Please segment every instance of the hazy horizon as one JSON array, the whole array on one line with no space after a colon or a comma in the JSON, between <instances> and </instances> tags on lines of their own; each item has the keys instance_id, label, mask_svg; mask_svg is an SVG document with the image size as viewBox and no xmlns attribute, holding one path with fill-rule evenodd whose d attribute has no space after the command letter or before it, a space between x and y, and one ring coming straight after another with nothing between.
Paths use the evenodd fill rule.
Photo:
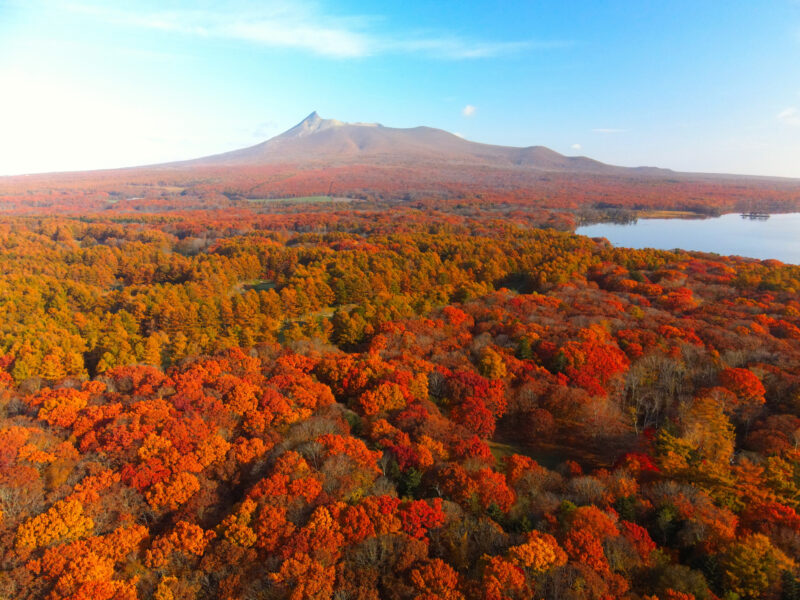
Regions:
<instances>
[{"instance_id":1,"label":"hazy horizon","mask_svg":"<svg viewBox=\"0 0 800 600\"><path fill-rule=\"evenodd\" d=\"M546 146L566 155L584 155L613 165L662 167L680 171L800 177L800 2L781 0L766 8L741 1L721 8L682 1L665 6L643 6L631 1L604 4L544 2L522 8L511 3L383 3L379 8L363 2L227 2L222 7L210 4L138 2L121 10L93 2L25 2L0 0L0 77L6 92L0 99L0 175L119 168L195 158L253 145L291 128L314 109L324 117L351 122L379 122L390 127L428 126L443 129L477 142L510 146Z\"/></svg>"}]
</instances>

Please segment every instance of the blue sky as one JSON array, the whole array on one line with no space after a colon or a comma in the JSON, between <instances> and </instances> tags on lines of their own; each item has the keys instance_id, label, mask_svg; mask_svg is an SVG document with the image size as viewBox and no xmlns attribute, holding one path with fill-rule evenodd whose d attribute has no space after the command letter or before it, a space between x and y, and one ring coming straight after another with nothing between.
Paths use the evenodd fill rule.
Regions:
<instances>
[{"instance_id":1,"label":"blue sky","mask_svg":"<svg viewBox=\"0 0 800 600\"><path fill-rule=\"evenodd\" d=\"M681 170L800 176L800 0L656 1L461 1L315 2L304 0L268 2L132 2L0 0L0 174L129 166L205 155L254 144L285 130L316 109L324 117L405 127L422 124L447 129L476 141L508 145L545 145L565 154L584 154L613 164L662 166Z\"/></svg>"}]
</instances>

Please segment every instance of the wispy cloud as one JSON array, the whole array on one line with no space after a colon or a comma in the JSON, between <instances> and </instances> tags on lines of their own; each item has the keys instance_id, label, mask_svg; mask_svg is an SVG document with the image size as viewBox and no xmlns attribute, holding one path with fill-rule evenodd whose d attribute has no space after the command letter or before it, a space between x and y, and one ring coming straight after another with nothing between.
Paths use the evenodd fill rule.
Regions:
<instances>
[{"instance_id":1,"label":"wispy cloud","mask_svg":"<svg viewBox=\"0 0 800 600\"><path fill-rule=\"evenodd\" d=\"M468 104L461 111L463 116L466 117L470 117L474 116L477 110L475 106Z\"/></svg>"},{"instance_id":2,"label":"wispy cloud","mask_svg":"<svg viewBox=\"0 0 800 600\"><path fill-rule=\"evenodd\" d=\"M591 130L593 133L604 134L612 134L623 133L627 131L626 129L612 128L595 128Z\"/></svg>"},{"instance_id":3,"label":"wispy cloud","mask_svg":"<svg viewBox=\"0 0 800 600\"><path fill-rule=\"evenodd\" d=\"M176 33L198 37L232 39L277 48L302 49L315 54L338 58L349 58L369 55L374 44L366 33L359 31L363 24L357 19L338 18L320 14L300 4L273 4L255 11L241 12L236 10L224 11L193 10L189 9L178 10L134 11L87 4L73 5L69 7L71 11L88 15L112 24Z\"/></svg>"},{"instance_id":4,"label":"wispy cloud","mask_svg":"<svg viewBox=\"0 0 800 600\"><path fill-rule=\"evenodd\" d=\"M578 143L576 143L571 146L571 149L578 151L582 150L582 145Z\"/></svg>"},{"instance_id":5,"label":"wispy cloud","mask_svg":"<svg viewBox=\"0 0 800 600\"><path fill-rule=\"evenodd\" d=\"M471 39L453 35L445 31L384 33L376 27L383 19L363 15L337 16L326 13L317 5L305 1L288 2L280 0L255 9L239 10L234 9L213 11L191 9L139 11L109 8L94 4L74 4L68 6L69 10L91 16L113 24L151 29L201 37L231 39L268 47L300 50L321 56L338 59L357 58L383 54L403 54L424 56L447 60L481 59L517 53L528 50L541 50L565 47L572 44L568 41L541 41L527 40L504 42Z\"/></svg>"},{"instance_id":6,"label":"wispy cloud","mask_svg":"<svg viewBox=\"0 0 800 600\"><path fill-rule=\"evenodd\" d=\"M781 122L787 125L794 126L800 126L800 111L795 107L789 107L782 111L777 115L777 119Z\"/></svg>"},{"instance_id":7,"label":"wispy cloud","mask_svg":"<svg viewBox=\"0 0 800 600\"><path fill-rule=\"evenodd\" d=\"M487 58L518 53L528 50L542 50L564 48L573 45L567 41L554 41L550 42L534 41L499 42L487 42L462 39L457 37L436 37L436 33L428 37L422 37L419 33L417 37L401 40L385 39L381 41L376 40L376 48L383 52L392 52L410 54L423 54L445 59L472 59Z\"/></svg>"}]
</instances>

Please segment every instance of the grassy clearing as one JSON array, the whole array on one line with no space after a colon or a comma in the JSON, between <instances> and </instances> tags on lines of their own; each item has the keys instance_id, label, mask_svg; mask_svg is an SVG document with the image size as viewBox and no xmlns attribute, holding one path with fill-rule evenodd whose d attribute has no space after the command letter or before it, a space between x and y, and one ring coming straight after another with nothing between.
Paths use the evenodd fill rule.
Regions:
<instances>
[{"instance_id":1,"label":"grassy clearing","mask_svg":"<svg viewBox=\"0 0 800 600\"><path fill-rule=\"evenodd\" d=\"M702 214L690 211L666 210L644 210L637 212L637 218L646 219L657 219L655 218L664 219L674 218L687 219L700 219L708 217Z\"/></svg>"},{"instance_id":2,"label":"grassy clearing","mask_svg":"<svg viewBox=\"0 0 800 600\"><path fill-rule=\"evenodd\" d=\"M249 290L262 291L267 291L274 288L278 285L273 281L256 279L257 280L252 280L241 282L233 286L231 293L234 294L241 294Z\"/></svg>"},{"instance_id":3,"label":"grassy clearing","mask_svg":"<svg viewBox=\"0 0 800 600\"><path fill-rule=\"evenodd\" d=\"M274 288L278 285L275 282L266 280L256 280L244 284L244 290L267 291Z\"/></svg>"},{"instance_id":4,"label":"grassy clearing","mask_svg":"<svg viewBox=\"0 0 800 600\"><path fill-rule=\"evenodd\" d=\"M290 197L280 198L249 198L248 201L253 203L262 204L280 203L291 204L331 203L338 202L352 202L351 198L322 195L320 196Z\"/></svg>"}]
</instances>

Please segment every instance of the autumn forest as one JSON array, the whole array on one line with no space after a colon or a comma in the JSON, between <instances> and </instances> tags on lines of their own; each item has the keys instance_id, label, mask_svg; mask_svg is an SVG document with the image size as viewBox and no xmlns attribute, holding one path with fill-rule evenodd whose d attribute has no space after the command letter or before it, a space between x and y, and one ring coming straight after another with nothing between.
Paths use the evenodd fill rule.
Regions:
<instances>
[{"instance_id":1,"label":"autumn forest","mask_svg":"<svg viewBox=\"0 0 800 600\"><path fill-rule=\"evenodd\" d=\"M612 178L550 177L537 188L469 190L398 189L365 195L353 187L330 193L330 181L264 196L246 177L144 184L125 172L93 181L5 180L0 244L0 597L21 599L126 600L138 599L417 600L628 599L635 600L800 599L800 266L696 253L625 249L571 233L577 223L615 211L654 208L722 211L743 206L740 194L766 206L793 207L799 196L760 184L743 191L714 184L659 183L664 202L637 194L642 186ZM570 185L605 203L571 200Z\"/></svg>"}]
</instances>

